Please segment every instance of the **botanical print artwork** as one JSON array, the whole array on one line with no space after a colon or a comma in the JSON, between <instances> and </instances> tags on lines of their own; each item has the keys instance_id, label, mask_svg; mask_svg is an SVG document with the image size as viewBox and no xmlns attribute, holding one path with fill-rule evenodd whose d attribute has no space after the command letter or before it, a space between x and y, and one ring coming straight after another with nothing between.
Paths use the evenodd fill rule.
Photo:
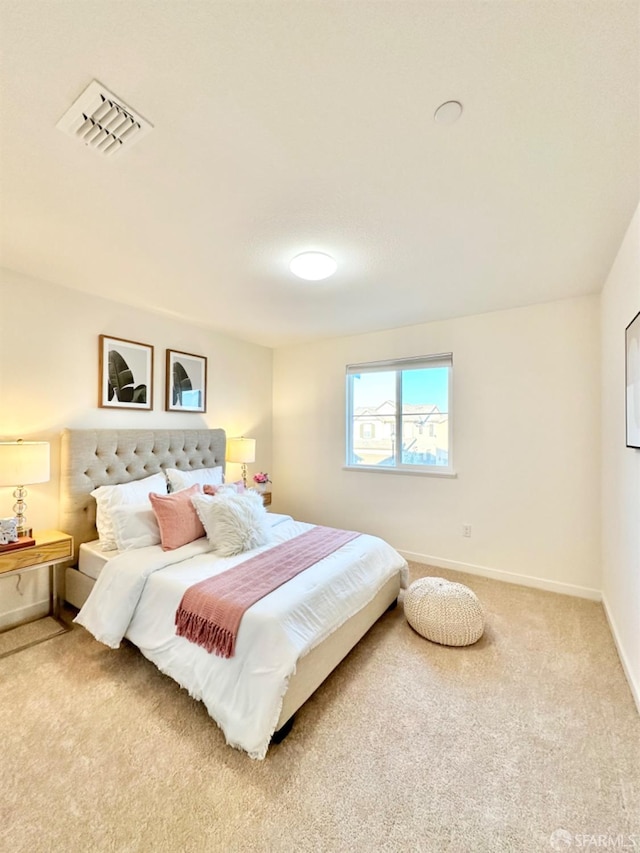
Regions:
<instances>
[{"instance_id":1,"label":"botanical print artwork","mask_svg":"<svg viewBox=\"0 0 640 853\"><path fill-rule=\"evenodd\" d=\"M207 359L201 356L169 350L167 350L166 373L166 410L175 411L206 412L206 375Z\"/></svg>"},{"instance_id":2,"label":"botanical print artwork","mask_svg":"<svg viewBox=\"0 0 640 853\"><path fill-rule=\"evenodd\" d=\"M625 330L626 350L626 443L628 447L640 448L640 311Z\"/></svg>"},{"instance_id":3,"label":"botanical print artwork","mask_svg":"<svg viewBox=\"0 0 640 853\"><path fill-rule=\"evenodd\" d=\"M142 409L150 410L152 406L153 346L132 341L101 335L99 339L100 345L100 389L99 406L104 407Z\"/></svg>"}]
</instances>

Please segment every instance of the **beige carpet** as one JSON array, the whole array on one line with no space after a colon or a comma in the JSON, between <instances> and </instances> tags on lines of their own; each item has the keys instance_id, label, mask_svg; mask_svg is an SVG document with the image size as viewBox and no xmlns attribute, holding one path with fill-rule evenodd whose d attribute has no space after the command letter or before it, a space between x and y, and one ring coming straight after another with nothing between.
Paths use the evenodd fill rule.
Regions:
<instances>
[{"instance_id":1,"label":"beige carpet","mask_svg":"<svg viewBox=\"0 0 640 853\"><path fill-rule=\"evenodd\" d=\"M53 618L48 616L8 630L0 633L0 656L13 653L23 647L34 644L63 633L65 629Z\"/></svg>"},{"instance_id":2,"label":"beige carpet","mask_svg":"<svg viewBox=\"0 0 640 853\"><path fill-rule=\"evenodd\" d=\"M297 716L292 734L261 763L225 746L222 736L203 708L129 646L112 652L79 629L0 661L0 849L6 853L74 851L156 851L304 853L308 851L417 851L421 853L527 851L585 848L592 835L629 846L632 832L640 845L640 723L599 604L422 566L412 566L413 577L430 574L464 581L479 594L488 614L485 637L472 648L443 648L425 641L408 627L401 607L385 615Z\"/></svg>"}]
</instances>

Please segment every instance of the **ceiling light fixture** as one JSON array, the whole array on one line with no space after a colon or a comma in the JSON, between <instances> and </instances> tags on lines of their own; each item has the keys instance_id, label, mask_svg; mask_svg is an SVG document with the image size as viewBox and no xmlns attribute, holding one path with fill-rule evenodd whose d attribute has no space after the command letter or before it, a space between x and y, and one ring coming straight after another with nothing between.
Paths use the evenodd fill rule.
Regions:
<instances>
[{"instance_id":1,"label":"ceiling light fixture","mask_svg":"<svg viewBox=\"0 0 640 853\"><path fill-rule=\"evenodd\" d=\"M290 263L290 270L297 276L305 280L316 281L324 279L334 274L337 268L337 263L334 258L325 253L317 252L304 252L293 258Z\"/></svg>"},{"instance_id":2,"label":"ceiling light fixture","mask_svg":"<svg viewBox=\"0 0 640 853\"><path fill-rule=\"evenodd\" d=\"M442 103L436 110L434 114L434 119L437 123L449 125L455 123L460 117L462 115L463 107L460 101L452 100Z\"/></svg>"}]
</instances>

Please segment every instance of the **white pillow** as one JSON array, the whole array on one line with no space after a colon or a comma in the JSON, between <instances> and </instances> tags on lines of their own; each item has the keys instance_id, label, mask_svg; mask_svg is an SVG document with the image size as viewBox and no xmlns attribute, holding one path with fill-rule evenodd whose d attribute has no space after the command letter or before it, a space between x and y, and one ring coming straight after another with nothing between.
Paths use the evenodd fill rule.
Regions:
<instances>
[{"instance_id":1,"label":"white pillow","mask_svg":"<svg viewBox=\"0 0 640 853\"><path fill-rule=\"evenodd\" d=\"M216 553L221 557L233 556L269 543L272 539L272 533L266 510L261 497L257 492L246 492L242 494L225 492L214 496L194 495L191 500L205 529L208 538Z\"/></svg>"},{"instance_id":2,"label":"white pillow","mask_svg":"<svg viewBox=\"0 0 640 853\"><path fill-rule=\"evenodd\" d=\"M187 471L169 468L164 470L170 483L172 493L178 491L196 484L203 485L207 484L217 486L223 484L223 471L221 466L198 469Z\"/></svg>"},{"instance_id":3,"label":"white pillow","mask_svg":"<svg viewBox=\"0 0 640 853\"><path fill-rule=\"evenodd\" d=\"M118 485L101 486L91 492L97 503L96 524L102 550L106 551L117 549L111 515L113 508L125 505L137 505L149 503L148 496L149 492L167 494L167 485L164 473L159 473L146 478Z\"/></svg>"},{"instance_id":4,"label":"white pillow","mask_svg":"<svg viewBox=\"0 0 640 853\"><path fill-rule=\"evenodd\" d=\"M139 505L126 505L114 508L111 512L111 519L114 533L114 537L118 550L128 550L160 544L161 539L159 526L153 509L150 503Z\"/></svg>"}]
</instances>

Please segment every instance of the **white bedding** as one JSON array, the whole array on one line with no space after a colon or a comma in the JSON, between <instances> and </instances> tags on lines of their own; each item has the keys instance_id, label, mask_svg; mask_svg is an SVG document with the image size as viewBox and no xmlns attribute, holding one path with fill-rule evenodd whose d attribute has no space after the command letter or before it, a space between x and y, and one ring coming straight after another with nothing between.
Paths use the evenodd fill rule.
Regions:
<instances>
[{"instance_id":1,"label":"white bedding","mask_svg":"<svg viewBox=\"0 0 640 853\"><path fill-rule=\"evenodd\" d=\"M125 635L143 654L205 704L209 713L222 729L229 744L246 751L252 758L264 759L282 707L282 698L299 659L373 599L389 578L400 573L402 586L407 586L407 562L389 545L376 537L363 534L253 605L243 616L237 638L235 657L221 658L175 634L175 614L185 589L193 584L225 570L262 551L311 529L312 525L294 521L289 516L271 515L274 543L236 557L220 558L211 553L208 541L204 538L171 552L163 552L158 545L126 552L106 563L90 595L76 619L99 640L116 649Z\"/></svg>"},{"instance_id":2,"label":"white bedding","mask_svg":"<svg viewBox=\"0 0 640 853\"><path fill-rule=\"evenodd\" d=\"M79 550L78 570L93 579L97 579L105 564L110 560L117 556L122 552L116 550L104 551L99 540L93 540L93 541L81 544Z\"/></svg>"}]
</instances>

